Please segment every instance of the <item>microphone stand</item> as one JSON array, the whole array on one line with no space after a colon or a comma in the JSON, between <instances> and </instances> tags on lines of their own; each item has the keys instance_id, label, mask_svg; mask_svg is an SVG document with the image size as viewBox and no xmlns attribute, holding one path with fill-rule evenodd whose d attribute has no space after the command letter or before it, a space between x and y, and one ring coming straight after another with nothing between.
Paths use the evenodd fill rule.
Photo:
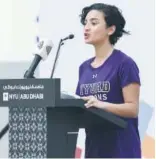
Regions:
<instances>
[{"instance_id":1,"label":"microphone stand","mask_svg":"<svg viewBox=\"0 0 156 159\"><path fill-rule=\"evenodd\" d=\"M56 65L58 59L61 46L65 44L62 42L69 39L73 39L74 37L73 33L72 35L71 33L70 35L64 38L59 41L59 44L56 55L53 66L52 71L50 78L54 78L53 77L55 71Z\"/></svg>"},{"instance_id":2,"label":"microphone stand","mask_svg":"<svg viewBox=\"0 0 156 159\"><path fill-rule=\"evenodd\" d=\"M57 62L58 59L61 46L64 45L63 41L65 40L61 39L59 42L59 43L56 55L53 66L50 78L54 78L53 77L55 70Z\"/></svg>"}]
</instances>

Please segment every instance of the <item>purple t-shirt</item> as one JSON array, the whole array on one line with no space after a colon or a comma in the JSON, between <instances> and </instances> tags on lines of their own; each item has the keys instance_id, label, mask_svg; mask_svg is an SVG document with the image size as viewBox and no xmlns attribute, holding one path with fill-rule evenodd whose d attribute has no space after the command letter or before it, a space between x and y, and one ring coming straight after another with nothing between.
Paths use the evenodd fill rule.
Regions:
<instances>
[{"instance_id":1,"label":"purple t-shirt","mask_svg":"<svg viewBox=\"0 0 156 159\"><path fill-rule=\"evenodd\" d=\"M82 63L79 68L79 79L76 91L76 94L80 96L85 96L92 95L96 96L99 100L114 103L124 103L123 95L122 92L122 88L127 85L134 82L140 84L139 70L135 62L128 56L119 50L115 49L109 57L102 65L97 68L92 68L91 63L94 59L94 57ZM103 128L98 128L93 126L92 128L85 128L86 132L85 153L85 158L141 158L141 146L139 133L138 128L138 118L122 118L128 122L128 125L126 129L111 130L107 130Z\"/></svg>"}]
</instances>

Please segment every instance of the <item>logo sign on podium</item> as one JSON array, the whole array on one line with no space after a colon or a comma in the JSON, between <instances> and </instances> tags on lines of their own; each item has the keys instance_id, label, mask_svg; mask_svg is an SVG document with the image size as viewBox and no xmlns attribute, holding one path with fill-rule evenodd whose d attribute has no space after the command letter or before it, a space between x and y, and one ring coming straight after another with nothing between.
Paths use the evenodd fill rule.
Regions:
<instances>
[{"instance_id":1,"label":"logo sign on podium","mask_svg":"<svg viewBox=\"0 0 156 159\"><path fill-rule=\"evenodd\" d=\"M1 79L0 82L0 105L3 106L34 106L43 107L52 106L54 102L53 95L55 87L54 86L54 82L52 82L52 79Z\"/></svg>"}]
</instances>

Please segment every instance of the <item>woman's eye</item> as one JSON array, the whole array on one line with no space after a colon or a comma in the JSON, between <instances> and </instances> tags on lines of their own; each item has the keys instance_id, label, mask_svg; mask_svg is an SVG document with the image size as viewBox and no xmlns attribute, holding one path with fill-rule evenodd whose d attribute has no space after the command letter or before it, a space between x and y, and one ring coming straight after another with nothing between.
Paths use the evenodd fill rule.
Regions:
<instances>
[{"instance_id":1,"label":"woman's eye","mask_svg":"<svg viewBox=\"0 0 156 159\"><path fill-rule=\"evenodd\" d=\"M98 21L92 21L91 24L93 25L97 25L98 23Z\"/></svg>"},{"instance_id":2,"label":"woman's eye","mask_svg":"<svg viewBox=\"0 0 156 159\"><path fill-rule=\"evenodd\" d=\"M92 22L92 25L96 25L97 23L96 22Z\"/></svg>"}]
</instances>

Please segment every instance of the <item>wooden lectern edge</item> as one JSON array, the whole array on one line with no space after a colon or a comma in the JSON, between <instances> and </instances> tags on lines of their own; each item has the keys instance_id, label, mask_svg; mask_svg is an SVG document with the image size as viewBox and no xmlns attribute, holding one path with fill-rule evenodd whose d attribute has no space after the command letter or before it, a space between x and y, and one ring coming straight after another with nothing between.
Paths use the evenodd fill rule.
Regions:
<instances>
[{"instance_id":1,"label":"wooden lectern edge","mask_svg":"<svg viewBox=\"0 0 156 159\"><path fill-rule=\"evenodd\" d=\"M127 122L125 120L114 114L106 111L104 110L99 109L94 107L90 108L85 108L84 104L86 103L81 99L60 99L59 106L63 107L66 106L73 108L74 107L80 108L87 111L99 116L102 118L105 116L105 119L108 121L110 121L117 125L121 127L121 125L123 125L122 128L126 128L127 124Z\"/></svg>"},{"instance_id":2,"label":"wooden lectern edge","mask_svg":"<svg viewBox=\"0 0 156 159\"><path fill-rule=\"evenodd\" d=\"M114 123L119 126L124 125L121 127L126 128L127 124L127 122L119 117L120 116L116 116L115 114L108 112L104 110L101 110L97 108L90 108L90 110L89 111L95 114L98 114L102 119L104 115L106 118L105 119Z\"/></svg>"}]
</instances>

